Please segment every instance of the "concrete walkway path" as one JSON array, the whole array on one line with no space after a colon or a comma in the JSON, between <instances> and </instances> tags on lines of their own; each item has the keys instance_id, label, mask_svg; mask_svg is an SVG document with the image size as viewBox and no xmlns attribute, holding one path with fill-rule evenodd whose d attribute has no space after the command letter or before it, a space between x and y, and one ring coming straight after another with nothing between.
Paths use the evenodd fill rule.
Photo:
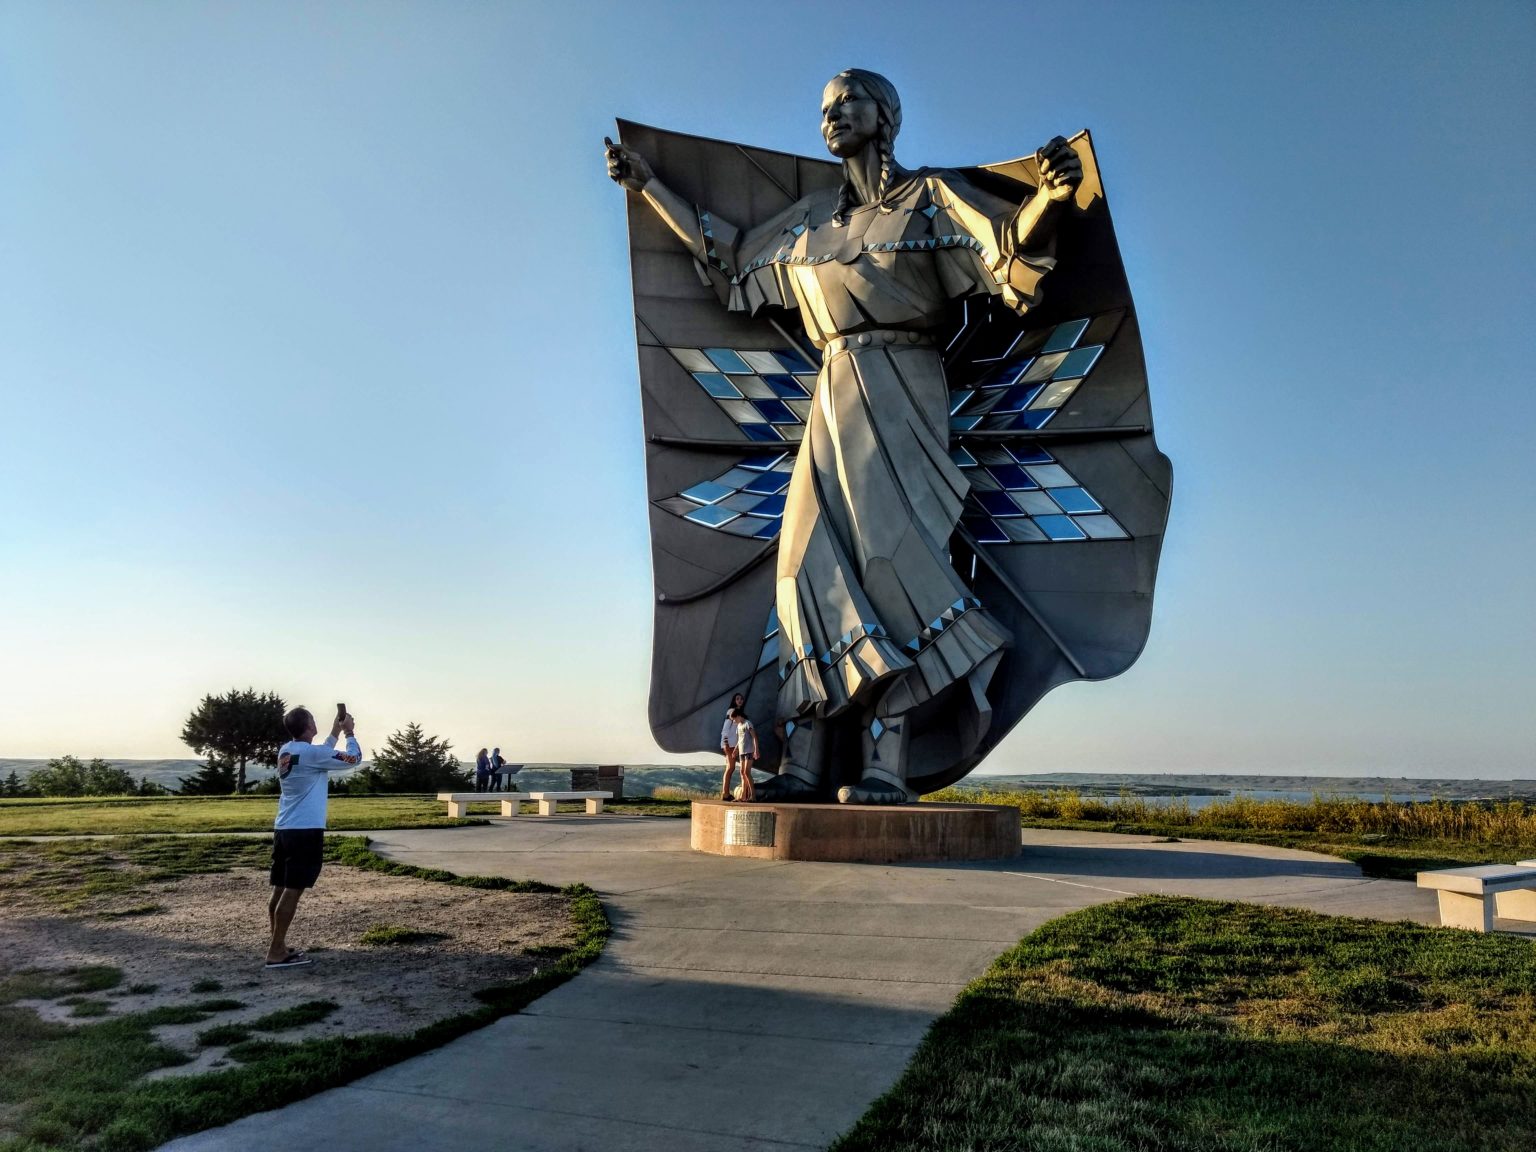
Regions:
<instances>
[{"instance_id":1,"label":"concrete walkway path","mask_svg":"<svg viewBox=\"0 0 1536 1152\"><path fill-rule=\"evenodd\" d=\"M587 883L601 893L615 930L600 961L524 1011L412 1060L275 1112L255 1116L165 1146L178 1152L269 1152L273 1148L315 1148L333 1152L419 1152L440 1147L463 1152L717 1152L823 1148L899 1076L927 1026L995 956L1039 924L1075 909L1137 893L1169 893L1305 907L1329 913L1437 923L1434 895L1405 882L1364 879L1356 867L1333 857L1249 845L1192 841L1173 843L1095 833L1025 831L1025 855L1007 864L881 866L747 861L689 852L687 820L618 816L511 819L480 828L378 832L374 846L400 861L462 873Z\"/></svg>"}]
</instances>

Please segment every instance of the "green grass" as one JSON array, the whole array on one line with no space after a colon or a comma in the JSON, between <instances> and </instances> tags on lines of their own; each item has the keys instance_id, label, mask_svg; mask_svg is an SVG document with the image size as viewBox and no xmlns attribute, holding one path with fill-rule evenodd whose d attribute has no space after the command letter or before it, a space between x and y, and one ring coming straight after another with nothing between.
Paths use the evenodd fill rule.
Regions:
<instances>
[{"instance_id":1,"label":"green grass","mask_svg":"<svg viewBox=\"0 0 1536 1152\"><path fill-rule=\"evenodd\" d=\"M197 981L192 984L189 990L194 993L209 993L218 992L223 990L223 984L218 980L205 978Z\"/></svg>"},{"instance_id":2,"label":"green grass","mask_svg":"<svg viewBox=\"0 0 1536 1152\"><path fill-rule=\"evenodd\" d=\"M266 1032L280 1032L302 1027L323 1021L340 1006L332 1000L314 1000L269 1013L245 1025L253 1031Z\"/></svg>"},{"instance_id":3,"label":"green grass","mask_svg":"<svg viewBox=\"0 0 1536 1152\"><path fill-rule=\"evenodd\" d=\"M219 1025L199 1033L197 1039L199 1045L205 1047L229 1046L244 1042L250 1038L249 1030L239 1025Z\"/></svg>"},{"instance_id":4,"label":"green grass","mask_svg":"<svg viewBox=\"0 0 1536 1152\"><path fill-rule=\"evenodd\" d=\"M23 999L59 999L78 996L85 993L105 991L117 987L122 981L122 972L114 967L100 966L84 966L66 969L48 970L26 969L11 973L0 974L0 1006L6 1006Z\"/></svg>"},{"instance_id":5,"label":"green grass","mask_svg":"<svg viewBox=\"0 0 1536 1152\"><path fill-rule=\"evenodd\" d=\"M1318 915L1304 911L1164 897L1139 897L1078 912L1047 924L1004 955L932 1026L902 1078L833 1147L833 1152L997 1152L1285 1150L1289 1152L1451 1152L1536 1148L1536 947L1524 939Z\"/></svg>"},{"instance_id":6,"label":"green grass","mask_svg":"<svg viewBox=\"0 0 1536 1152\"><path fill-rule=\"evenodd\" d=\"M0 799L0 836L27 836L89 834L105 835L258 832L270 832L277 804L275 796L224 797ZM429 795L333 796L329 798L328 819L330 831L350 831L481 825L486 817L499 815L500 794L489 794L486 802L475 804L471 818L451 819L445 815L446 805ZM610 802L604 810L620 814L655 816L688 816L687 802L639 798ZM559 812L583 812L582 803L559 804Z\"/></svg>"},{"instance_id":7,"label":"green grass","mask_svg":"<svg viewBox=\"0 0 1536 1152\"><path fill-rule=\"evenodd\" d=\"M271 840L246 837L147 838L81 839L37 842L0 839L0 899L10 892L31 899L41 899L65 911L87 911L96 900L125 895L141 896L155 885L195 874L226 871L238 867L266 867L271 861Z\"/></svg>"},{"instance_id":8,"label":"green grass","mask_svg":"<svg viewBox=\"0 0 1536 1152\"><path fill-rule=\"evenodd\" d=\"M397 864L371 852L361 837L337 837L326 840L330 862L477 889L565 893L568 898L577 943L526 979L475 991L476 1008L408 1034L330 1037L288 1042L251 1037L260 1029L287 1030L324 1018L335 1006L323 1000L276 1012L248 1024L210 1027L199 1038L207 1046L227 1044L238 1068L145 1082L145 1072L185 1063L189 1056L156 1040L155 1027L204 1023L215 1013L243 1006L238 1001L219 999L165 1007L77 1024L45 1023L33 1012L13 1006L16 999L84 996L118 987L122 975L116 969L96 967L60 972L20 972L0 975L0 1152L141 1152L173 1138L291 1102L352 1080L444 1043L521 1008L574 975L599 955L610 930L597 895L580 884L561 889L535 882L456 875ZM263 840L234 838L163 838L0 845L0 899L6 884L22 884L21 876L46 876L50 901L78 905L100 891L115 892L121 874L172 876L266 861L271 846ZM196 991L219 991L217 980L198 983Z\"/></svg>"},{"instance_id":9,"label":"green grass","mask_svg":"<svg viewBox=\"0 0 1536 1152\"><path fill-rule=\"evenodd\" d=\"M436 932L411 929L396 925L376 924L367 929L360 937L360 943L369 946L399 946L440 941L447 938L446 934Z\"/></svg>"},{"instance_id":10,"label":"green grass","mask_svg":"<svg viewBox=\"0 0 1536 1152\"><path fill-rule=\"evenodd\" d=\"M276 796L190 797L108 799L71 798L0 801L0 835L65 835L86 833L103 835L271 831L277 804ZM484 823L477 819L448 819L445 805L426 795L364 797L334 796L329 799L328 822L331 831L459 826Z\"/></svg>"},{"instance_id":11,"label":"green grass","mask_svg":"<svg viewBox=\"0 0 1536 1152\"><path fill-rule=\"evenodd\" d=\"M1070 789L1034 791L994 791L972 788L950 788L924 798L935 802L1004 804L1020 808L1022 826L1252 843L1318 852L1351 860L1369 877L1413 880L1417 871L1536 858L1536 808L1518 801L1407 804L1318 797L1307 803L1237 797L1192 810L1187 801L1161 803L1131 796L1105 798L1084 796Z\"/></svg>"}]
</instances>

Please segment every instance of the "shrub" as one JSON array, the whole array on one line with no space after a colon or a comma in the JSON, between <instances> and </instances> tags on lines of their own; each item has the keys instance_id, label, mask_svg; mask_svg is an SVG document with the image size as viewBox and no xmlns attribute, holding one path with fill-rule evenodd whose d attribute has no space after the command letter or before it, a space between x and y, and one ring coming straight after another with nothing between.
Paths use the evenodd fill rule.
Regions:
<instances>
[{"instance_id":1,"label":"shrub","mask_svg":"<svg viewBox=\"0 0 1536 1152\"><path fill-rule=\"evenodd\" d=\"M33 771L27 779L27 786L42 796L85 796L134 795L138 787L131 773L97 757L84 764L71 754L48 761L45 767Z\"/></svg>"}]
</instances>

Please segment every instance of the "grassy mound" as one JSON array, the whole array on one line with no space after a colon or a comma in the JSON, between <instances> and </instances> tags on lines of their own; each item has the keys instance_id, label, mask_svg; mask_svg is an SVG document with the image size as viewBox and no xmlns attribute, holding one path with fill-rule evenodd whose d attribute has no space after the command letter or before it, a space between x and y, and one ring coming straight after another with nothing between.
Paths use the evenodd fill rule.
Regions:
<instances>
[{"instance_id":1,"label":"grassy mound","mask_svg":"<svg viewBox=\"0 0 1536 1152\"><path fill-rule=\"evenodd\" d=\"M1166 897L1140 897L1079 912L1045 925L997 960L931 1029L902 1078L833 1148L834 1152L974 1152L1293 1150L1297 1152L1455 1152L1536 1147L1536 949L1530 941L1414 925L1329 917L1296 910Z\"/></svg>"}]
</instances>

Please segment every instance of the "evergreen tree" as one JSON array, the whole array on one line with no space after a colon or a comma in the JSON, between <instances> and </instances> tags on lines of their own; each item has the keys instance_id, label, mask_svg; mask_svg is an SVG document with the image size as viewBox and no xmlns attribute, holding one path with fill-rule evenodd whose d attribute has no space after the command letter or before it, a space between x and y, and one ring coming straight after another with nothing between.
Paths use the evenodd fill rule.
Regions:
<instances>
[{"instance_id":1,"label":"evergreen tree","mask_svg":"<svg viewBox=\"0 0 1536 1152\"><path fill-rule=\"evenodd\" d=\"M357 788L371 792L417 793L465 787L471 779L451 752L451 745L447 740L425 735L418 723L410 723L405 728L390 735L382 751L375 751L371 763L352 776Z\"/></svg>"},{"instance_id":2,"label":"evergreen tree","mask_svg":"<svg viewBox=\"0 0 1536 1152\"><path fill-rule=\"evenodd\" d=\"M138 786L131 773L97 757L84 764L71 754L48 761L45 767L32 771L26 783L39 794L46 796L83 796L134 795Z\"/></svg>"},{"instance_id":3,"label":"evergreen tree","mask_svg":"<svg viewBox=\"0 0 1536 1152\"><path fill-rule=\"evenodd\" d=\"M179 778L179 793L185 796L228 795L235 791L237 780L236 767L232 761L211 753L206 763L193 775Z\"/></svg>"},{"instance_id":4,"label":"evergreen tree","mask_svg":"<svg viewBox=\"0 0 1536 1152\"><path fill-rule=\"evenodd\" d=\"M37 791L30 785L30 779L24 780L19 777L17 772L13 769L3 782L0 782L0 797L11 798L33 797L38 795Z\"/></svg>"},{"instance_id":5,"label":"evergreen tree","mask_svg":"<svg viewBox=\"0 0 1536 1152\"><path fill-rule=\"evenodd\" d=\"M201 755L210 756L209 769L214 757L233 766L234 777L229 791L245 791L247 763L256 763L275 768L278 750L288 737L282 724L285 711L284 701L274 693L258 694L249 688L219 696L207 695L184 724L181 739ZM202 771L190 779L204 779Z\"/></svg>"}]
</instances>

